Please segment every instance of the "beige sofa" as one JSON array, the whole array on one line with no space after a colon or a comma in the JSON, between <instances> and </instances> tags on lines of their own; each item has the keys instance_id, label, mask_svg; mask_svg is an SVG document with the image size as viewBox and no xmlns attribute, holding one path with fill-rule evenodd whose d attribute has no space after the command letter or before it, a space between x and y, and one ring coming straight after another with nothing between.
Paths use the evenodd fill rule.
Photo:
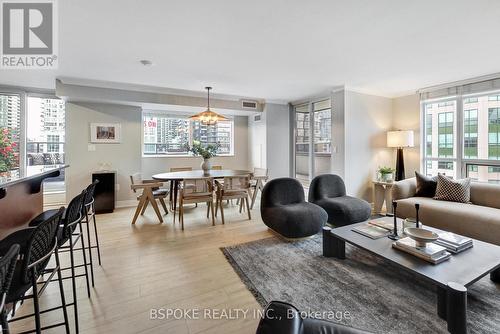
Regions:
<instances>
[{"instance_id":1,"label":"beige sofa","mask_svg":"<svg viewBox=\"0 0 500 334\"><path fill-rule=\"evenodd\" d=\"M398 202L397 211L397 216L401 218L415 217L415 204L420 203L419 219L423 224L470 237L476 239L495 244L500 245L500 185L475 182L471 183L471 202L469 204L435 200L431 198L421 197L414 197L416 190L416 179L412 178L401 181L395 183L392 188L392 198Z\"/></svg>"}]
</instances>

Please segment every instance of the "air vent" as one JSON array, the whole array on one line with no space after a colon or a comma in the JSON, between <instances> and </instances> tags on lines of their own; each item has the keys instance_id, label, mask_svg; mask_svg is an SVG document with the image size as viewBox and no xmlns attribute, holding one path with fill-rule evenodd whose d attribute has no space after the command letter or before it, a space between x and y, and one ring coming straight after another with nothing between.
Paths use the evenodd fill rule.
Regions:
<instances>
[{"instance_id":1,"label":"air vent","mask_svg":"<svg viewBox=\"0 0 500 334\"><path fill-rule=\"evenodd\" d=\"M241 100L241 102L242 108L246 109L257 110L258 104L258 102L257 101L245 100Z\"/></svg>"},{"instance_id":2,"label":"air vent","mask_svg":"<svg viewBox=\"0 0 500 334\"><path fill-rule=\"evenodd\" d=\"M259 114L255 115L254 116L254 121L256 122L260 122L261 120L261 115Z\"/></svg>"}]
</instances>

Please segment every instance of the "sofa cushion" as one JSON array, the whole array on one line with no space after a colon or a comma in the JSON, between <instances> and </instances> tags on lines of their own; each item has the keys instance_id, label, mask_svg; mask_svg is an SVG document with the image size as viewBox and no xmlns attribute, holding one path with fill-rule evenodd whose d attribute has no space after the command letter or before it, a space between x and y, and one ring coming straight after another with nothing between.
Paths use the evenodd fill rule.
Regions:
<instances>
[{"instance_id":1,"label":"sofa cushion","mask_svg":"<svg viewBox=\"0 0 500 334\"><path fill-rule=\"evenodd\" d=\"M494 244L500 245L500 209L482 206L448 201L438 201L430 198L420 197L412 197L398 200L397 212L397 216L402 218L415 217L415 204L420 203L419 218L423 224Z\"/></svg>"},{"instance_id":2,"label":"sofa cushion","mask_svg":"<svg viewBox=\"0 0 500 334\"><path fill-rule=\"evenodd\" d=\"M367 202L361 199L349 196L340 196L342 197L328 198L324 198L313 202L323 208L328 214L328 222L336 227L348 225L364 221L370 217L371 211L371 205Z\"/></svg>"},{"instance_id":3,"label":"sofa cushion","mask_svg":"<svg viewBox=\"0 0 500 334\"><path fill-rule=\"evenodd\" d=\"M416 191L415 196L420 197L434 197L436 192L437 182L437 176L431 177L429 177L416 171L415 170L416 180Z\"/></svg>"},{"instance_id":4,"label":"sofa cushion","mask_svg":"<svg viewBox=\"0 0 500 334\"><path fill-rule=\"evenodd\" d=\"M327 213L320 207L314 204L306 202L301 202L273 207L261 208L261 215L264 223L270 228L276 232L287 238L301 238L311 236L320 232L328 219Z\"/></svg>"},{"instance_id":5,"label":"sofa cushion","mask_svg":"<svg viewBox=\"0 0 500 334\"><path fill-rule=\"evenodd\" d=\"M473 204L485 206L500 209L500 185L496 184L477 182L471 182L471 189L470 200Z\"/></svg>"},{"instance_id":6,"label":"sofa cushion","mask_svg":"<svg viewBox=\"0 0 500 334\"><path fill-rule=\"evenodd\" d=\"M470 202L470 189L471 179L469 178L457 180L450 179L444 175L438 173L438 180L437 182L436 193L433 199L440 200L458 202L462 203L466 203Z\"/></svg>"}]
</instances>

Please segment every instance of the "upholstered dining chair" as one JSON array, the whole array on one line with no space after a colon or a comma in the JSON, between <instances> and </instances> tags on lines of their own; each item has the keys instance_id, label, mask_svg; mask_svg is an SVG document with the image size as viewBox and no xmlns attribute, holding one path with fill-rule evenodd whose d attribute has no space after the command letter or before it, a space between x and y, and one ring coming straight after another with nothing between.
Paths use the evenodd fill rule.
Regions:
<instances>
[{"instance_id":1,"label":"upholstered dining chair","mask_svg":"<svg viewBox=\"0 0 500 334\"><path fill-rule=\"evenodd\" d=\"M143 191L138 195L137 199L139 202L136 209L132 222L134 225L139 215L139 214L143 215L148 205L151 204L158 218L161 223L163 222L162 216L156 201L157 200L160 202L167 215L168 211L166 204L164 200L168 194L168 190L160 188L164 185L160 182L152 180L143 180L141 173L136 173L130 176L131 184L131 188L135 193L139 190Z\"/></svg>"},{"instance_id":2,"label":"upholstered dining chair","mask_svg":"<svg viewBox=\"0 0 500 334\"><path fill-rule=\"evenodd\" d=\"M194 169L191 167L171 167L170 170L170 172L180 172L187 171L191 171ZM170 190L173 195L173 193L175 188L174 186L174 182L180 182L178 181L172 181L170 185ZM170 209L174 212L173 199L171 196ZM175 217L174 215L174 219L175 221ZM178 196L177 197L178 199ZM196 205L197 207L197 204Z\"/></svg>"},{"instance_id":3,"label":"upholstered dining chair","mask_svg":"<svg viewBox=\"0 0 500 334\"><path fill-rule=\"evenodd\" d=\"M241 214L243 207L245 203L248 214L248 219L251 220L251 217L249 201L250 176L233 176L231 177L224 177L223 182L216 180L215 181L217 187L216 194L216 205L215 214L217 217L218 209L219 207L221 212L222 223L225 224L223 204L221 203L225 200L230 200L235 199L240 200L240 205L239 210Z\"/></svg>"},{"instance_id":4,"label":"upholstered dining chair","mask_svg":"<svg viewBox=\"0 0 500 334\"><path fill-rule=\"evenodd\" d=\"M170 170L170 172L174 172L187 171L191 171L193 170L192 167L171 167Z\"/></svg>"},{"instance_id":5,"label":"upholstered dining chair","mask_svg":"<svg viewBox=\"0 0 500 334\"><path fill-rule=\"evenodd\" d=\"M268 179L268 169L266 168L254 168L254 172L251 179L251 185L250 185L252 192L252 199L250 209L253 209L256 200L257 194L260 190L261 194L265 183Z\"/></svg>"},{"instance_id":6,"label":"upholstered dining chair","mask_svg":"<svg viewBox=\"0 0 500 334\"><path fill-rule=\"evenodd\" d=\"M209 212L211 209L212 217L212 225L215 225L214 211L213 198L213 182L212 178L203 178L199 179L184 179L180 190L179 203L179 218L181 225L181 229L184 230L184 205L186 204L207 203L207 219L209 216ZM174 212L174 223L175 221L175 210Z\"/></svg>"}]
</instances>

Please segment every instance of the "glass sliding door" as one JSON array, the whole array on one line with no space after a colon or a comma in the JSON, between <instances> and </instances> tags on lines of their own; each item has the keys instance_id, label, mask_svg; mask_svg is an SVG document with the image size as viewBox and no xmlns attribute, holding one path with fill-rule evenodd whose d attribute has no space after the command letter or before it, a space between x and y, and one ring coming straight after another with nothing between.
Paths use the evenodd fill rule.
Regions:
<instances>
[{"instance_id":1,"label":"glass sliding door","mask_svg":"<svg viewBox=\"0 0 500 334\"><path fill-rule=\"evenodd\" d=\"M305 185L309 186L310 174L311 139L310 132L310 125L311 121L310 114L310 103L305 104L294 107L295 115L295 176L299 181Z\"/></svg>"},{"instance_id":2,"label":"glass sliding door","mask_svg":"<svg viewBox=\"0 0 500 334\"><path fill-rule=\"evenodd\" d=\"M331 169L331 123L332 119L331 100L329 99L314 100L294 107L295 123L295 177L306 187L308 187L311 179L317 175L329 173Z\"/></svg>"},{"instance_id":3,"label":"glass sliding door","mask_svg":"<svg viewBox=\"0 0 500 334\"><path fill-rule=\"evenodd\" d=\"M331 99L328 99L312 103L314 126L314 159L313 163L314 169L314 176L330 173L331 157Z\"/></svg>"}]
</instances>

